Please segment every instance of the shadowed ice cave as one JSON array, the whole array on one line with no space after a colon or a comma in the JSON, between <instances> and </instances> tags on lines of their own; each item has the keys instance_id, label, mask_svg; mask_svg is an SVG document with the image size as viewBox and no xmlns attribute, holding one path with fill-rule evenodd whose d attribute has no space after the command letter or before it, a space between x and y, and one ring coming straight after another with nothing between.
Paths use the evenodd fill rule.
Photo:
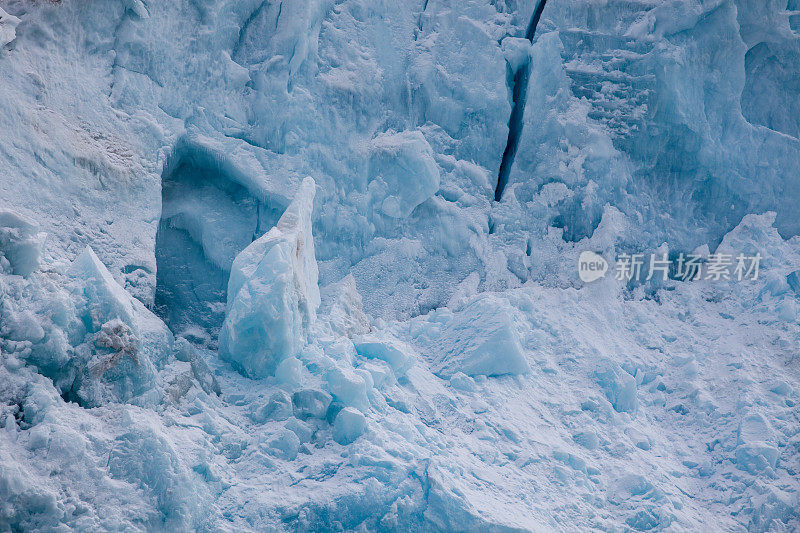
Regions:
<instances>
[{"instance_id":1,"label":"shadowed ice cave","mask_svg":"<svg viewBox=\"0 0 800 533\"><path fill-rule=\"evenodd\" d=\"M259 236L270 229L280 216L268 203L258 198L226 172L218 157L199 148L187 144L177 149L165 167L162 179L162 213L156 237L157 284L155 298L155 311L176 334L181 334L195 341L215 345L218 333L224 318L227 286L231 265L236 255Z\"/></svg>"},{"instance_id":2,"label":"shadowed ice cave","mask_svg":"<svg viewBox=\"0 0 800 533\"><path fill-rule=\"evenodd\" d=\"M743 116L753 124L762 125L774 130L796 137L800 134L800 122L797 117L800 112L800 103L796 97L800 92L800 80L796 73L800 67L800 56L795 47L779 43L773 44L762 42L751 47L747 52L745 58L746 80L741 99Z\"/></svg>"}]
</instances>

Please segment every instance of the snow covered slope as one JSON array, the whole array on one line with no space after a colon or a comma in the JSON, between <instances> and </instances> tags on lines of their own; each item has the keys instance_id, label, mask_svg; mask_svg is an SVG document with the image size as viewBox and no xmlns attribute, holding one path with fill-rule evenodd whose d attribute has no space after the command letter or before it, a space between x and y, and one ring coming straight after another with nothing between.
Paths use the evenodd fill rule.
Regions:
<instances>
[{"instance_id":1,"label":"snow covered slope","mask_svg":"<svg viewBox=\"0 0 800 533\"><path fill-rule=\"evenodd\" d=\"M800 323L800 113L800 4L794 0L60 0L0 0L0 530L361 530L400 531L703 530L791 531L800 528ZM587 249L611 259L622 253L762 254L756 280L579 280L576 260Z\"/></svg>"}]
</instances>

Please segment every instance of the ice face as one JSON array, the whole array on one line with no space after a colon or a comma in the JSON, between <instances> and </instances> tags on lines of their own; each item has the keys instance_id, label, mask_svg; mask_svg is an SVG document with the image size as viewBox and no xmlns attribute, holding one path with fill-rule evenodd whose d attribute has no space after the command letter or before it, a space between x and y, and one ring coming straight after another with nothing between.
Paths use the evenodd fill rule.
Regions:
<instances>
[{"instance_id":1,"label":"ice face","mask_svg":"<svg viewBox=\"0 0 800 533\"><path fill-rule=\"evenodd\" d=\"M800 529L796 358L800 304L798 85L800 5L796 0L718 1L419 0L410 2L213 0L204 2L86 1L36 2L5 0L0 7L0 459L0 530L538 531L561 530L795 530ZM582 284L574 266L584 252L611 257L650 251L763 255L759 279L625 284L610 275Z\"/></svg>"}]
</instances>

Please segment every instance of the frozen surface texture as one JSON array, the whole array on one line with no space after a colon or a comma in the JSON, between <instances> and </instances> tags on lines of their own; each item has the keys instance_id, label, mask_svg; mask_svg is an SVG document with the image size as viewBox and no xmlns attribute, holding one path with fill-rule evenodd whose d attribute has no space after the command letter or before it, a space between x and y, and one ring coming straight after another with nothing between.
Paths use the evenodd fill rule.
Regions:
<instances>
[{"instance_id":1,"label":"frozen surface texture","mask_svg":"<svg viewBox=\"0 0 800 533\"><path fill-rule=\"evenodd\" d=\"M800 529L800 375L797 364L800 335L800 3L796 0L239 0L0 0L0 531L343 531L699 531L795 531ZM611 276L584 285L575 271L579 255L580 253L762 254L758 280L620 282Z\"/></svg>"}]
</instances>

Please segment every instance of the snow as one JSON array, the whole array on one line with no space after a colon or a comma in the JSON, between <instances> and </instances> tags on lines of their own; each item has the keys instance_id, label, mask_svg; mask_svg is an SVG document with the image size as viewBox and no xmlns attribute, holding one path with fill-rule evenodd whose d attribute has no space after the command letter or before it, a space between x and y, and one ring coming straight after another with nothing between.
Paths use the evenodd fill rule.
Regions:
<instances>
[{"instance_id":1,"label":"snow","mask_svg":"<svg viewBox=\"0 0 800 533\"><path fill-rule=\"evenodd\" d=\"M667 530L795 531L800 528L798 341L800 337L799 113L800 3L792 1L548 1L533 36L525 35L538 2L530 0L310 1L213 0L202 2L0 0L0 477L0 530L474 531ZM614 258L623 253L690 253L709 261L712 254L761 254L758 279L617 281ZM605 275L583 280L576 269L580 258L607 259Z\"/></svg>"}]
</instances>

